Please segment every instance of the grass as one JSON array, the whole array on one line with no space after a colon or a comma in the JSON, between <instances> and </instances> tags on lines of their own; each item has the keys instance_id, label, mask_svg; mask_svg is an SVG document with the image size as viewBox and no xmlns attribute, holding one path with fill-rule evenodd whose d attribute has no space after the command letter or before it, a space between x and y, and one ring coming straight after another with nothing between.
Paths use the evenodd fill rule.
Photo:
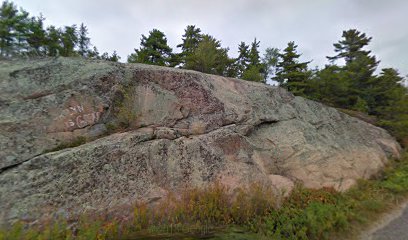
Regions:
<instances>
[{"instance_id":1,"label":"grass","mask_svg":"<svg viewBox=\"0 0 408 240\"><path fill-rule=\"evenodd\" d=\"M345 193L339 193L330 188L317 190L306 189L301 186L297 186L288 198L277 208L277 203L273 197L271 189L266 186L255 184L245 189L230 191L224 186L217 183L202 189L194 188L185 190L177 194L170 194L164 199L151 206L140 203L136 203L129 219L125 221L120 219L107 219L103 217L82 218L74 227L62 220L47 224L40 227L27 227L21 223L17 223L9 229L0 231L0 240L7 239L157 239L240 239L352 239L357 236L360 230L365 228L376 219L406 199L408 195L408 153L400 161L391 161L388 167L381 173L373 179L359 181L357 185Z\"/></svg>"}]
</instances>

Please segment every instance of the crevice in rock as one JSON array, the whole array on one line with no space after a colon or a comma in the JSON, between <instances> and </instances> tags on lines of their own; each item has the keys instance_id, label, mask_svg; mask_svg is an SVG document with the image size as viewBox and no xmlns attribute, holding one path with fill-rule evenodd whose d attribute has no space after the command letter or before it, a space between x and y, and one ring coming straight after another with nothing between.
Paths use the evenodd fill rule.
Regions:
<instances>
[{"instance_id":1,"label":"crevice in rock","mask_svg":"<svg viewBox=\"0 0 408 240\"><path fill-rule=\"evenodd\" d=\"M11 164L7 166L0 168L0 174L1 174L12 169L16 168L22 164L29 161L34 158L35 158L44 154L45 153L40 153L42 154L38 154L33 156L29 158L16 163Z\"/></svg>"}]
</instances>

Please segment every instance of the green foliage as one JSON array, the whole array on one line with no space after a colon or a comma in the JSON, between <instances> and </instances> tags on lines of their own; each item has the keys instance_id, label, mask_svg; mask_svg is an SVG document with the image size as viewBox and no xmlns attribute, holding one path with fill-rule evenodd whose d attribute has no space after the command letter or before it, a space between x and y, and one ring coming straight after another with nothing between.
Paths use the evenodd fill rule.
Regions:
<instances>
[{"instance_id":1,"label":"green foliage","mask_svg":"<svg viewBox=\"0 0 408 240\"><path fill-rule=\"evenodd\" d=\"M43 20L44 22L45 18L41 15L38 17L32 17L30 23L29 27L30 31L28 33L27 38L27 42L29 45L31 49L27 50L32 54L37 54L43 53L46 51L47 39L47 34L44 28Z\"/></svg>"},{"instance_id":2,"label":"green foliage","mask_svg":"<svg viewBox=\"0 0 408 240\"><path fill-rule=\"evenodd\" d=\"M307 82L306 90L302 92L304 96L339 108L355 110L360 112L367 113L379 118L378 124L383 127L389 130L404 146L408 146L408 90L401 84L404 78L400 76L397 70L390 68L383 69L378 76L374 75L378 62L375 57L370 55L370 51L364 49L372 39L354 29L343 32L343 39L334 45L337 55L333 57L327 57L332 61L333 65L328 65L323 69L317 70L311 80ZM343 66L334 65L334 61L343 58L346 64ZM277 80L282 82L282 78Z\"/></svg>"},{"instance_id":3,"label":"green foliage","mask_svg":"<svg viewBox=\"0 0 408 240\"><path fill-rule=\"evenodd\" d=\"M344 58L347 64L352 62L356 60L359 56L364 55L369 55L370 51L363 50L364 47L368 45L372 38L371 37L367 37L365 33L361 33L355 29L351 29L346 31L343 31L342 36L343 40L341 40L337 43L333 44L335 48L335 52L339 54L333 57L327 57L329 60L334 61L339 59Z\"/></svg>"},{"instance_id":4,"label":"green foliage","mask_svg":"<svg viewBox=\"0 0 408 240\"><path fill-rule=\"evenodd\" d=\"M60 28L53 26L44 27L44 22L45 18L41 15L38 17L30 17L29 13L23 9L18 9L16 5L9 1L3 1L0 10L0 56L5 57L10 57L22 55L27 56L63 56L67 57L80 55L80 56L98 59L102 59L96 51L90 51L91 44L88 35L88 31L85 25L81 24L78 30L77 25L65 26ZM118 60L118 56L114 53L108 60L113 61Z\"/></svg>"},{"instance_id":5,"label":"green foliage","mask_svg":"<svg viewBox=\"0 0 408 240\"><path fill-rule=\"evenodd\" d=\"M251 66L243 72L241 78L245 80L259 82L264 82L265 80L263 76L260 73L262 70L260 66L259 65L257 66Z\"/></svg>"},{"instance_id":6,"label":"green foliage","mask_svg":"<svg viewBox=\"0 0 408 240\"><path fill-rule=\"evenodd\" d=\"M355 104L353 105L352 110L354 110L362 112L367 112L368 110L368 106L367 102L363 99L359 97L357 97L357 100Z\"/></svg>"},{"instance_id":7,"label":"green foliage","mask_svg":"<svg viewBox=\"0 0 408 240\"><path fill-rule=\"evenodd\" d=\"M19 50L19 48L24 49L26 48L25 42L27 35L27 28L29 24L28 14L26 11L22 10L19 11L14 3L8 1L4 1L0 8L0 52L1 56L6 57L11 56Z\"/></svg>"},{"instance_id":8,"label":"green foliage","mask_svg":"<svg viewBox=\"0 0 408 240\"><path fill-rule=\"evenodd\" d=\"M380 187L384 188L394 193L407 193L408 191L408 164L401 164L401 167L397 169L391 175L387 176L385 180L379 183Z\"/></svg>"},{"instance_id":9,"label":"green foliage","mask_svg":"<svg viewBox=\"0 0 408 240\"><path fill-rule=\"evenodd\" d=\"M87 57L89 54L91 50L90 49L90 39L88 36L88 30L86 26L82 23L81 23L78 34L78 54L82 56L83 57Z\"/></svg>"},{"instance_id":10,"label":"green foliage","mask_svg":"<svg viewBox=\"0 0 408 240\"><path fill-rule=\"evenodd\" d=\"M236 60L236 75L242 79L250 81L262 82L266 82L266 64L262 63L260 57L258 49L260 42L255 39L250 46L245 44L245 42L241 42L238 47L239 55Z\"/></svg>"},{"instance_id":11,"label":"green foliage","mask_svg":"<svg viewBox=\"0 0 408 240\"><path fill-rule=\"evenodd\" d=\"M165 66L169 66L169 62L171 58L172 54L172 49L168 46L167 42L167 38L166 38L164 33L156 29L149 32L149 36L142 35L141 41L141 45L140 49L135 49L135 52L128 56L128 63L143 63L155 65Z\"/></svg>"},{"instance_id":12,"label":"green foliage","mask_svg":"<svg viewBox=\"0 0 408 240\"><path fill-rule=\"evenodd\" d=\"M277 66L276 76L274 78L281 86L286 88L290 91L297 95L304 95L304 94L308 87L308 81L311 75L311 71L308 71L307 66L310 62L299 62L298 58L302 56L296 52L297 45L293 41L288 43L288 45L279 56L280 61L278 61Z\"/></svg>"},{"instance_id":13,"label":"green foliage","mask_svg":"<svg viewBox=\"0 0 408 240\"><path fill-rule=\"evenodd\" d=\"M238 51L239 55L237 59L236 60L238 68L238 76L241 77L250 64L249 53L249 45L246 45L245 42L241 42L238 47Z\"/></svg>"},{"instance_id":14,"label":"green foliage","mask_svg":"<svg viewBox=\"0 0 408 240\"><path fill-rule=\"evenodd\" d=\"M182 51L179 55L179 60L177 61L172 61L176 63L182 62L184 68L186 63L186 58L187 58L194 53L194 52L198 47L199 43L203 40L203 36L201 32L201 29L197 27L194 25L188 25L185 30L184 36L183 34L182 37L182 43L176 46L182 50ZM172 65L178 65L176 64L172 63L174 64Z\"/></svg>"},{"instance_id":15,"label":"green foliage","mask_svg":"<svg viewBox=\"0 0 408 240\"><path fill-rule=\"evenodd\" d=\"M321 81L318 85L324 85L323 91L314 87L314 94L315 99L324 101L327 96L331 97L330 102L338 107L347 108L371 113L375 99L371 90L376 79L373 74L376 69L378 62L375 57L368 55L372 52L362 49L371 42L371 37L366 37L365 33L361 33L355 29L351 29L347 31L343 31L342 40L334 44L336 56L332 57L327 57L333 64L335 60L344 59L346 65L341 67L334 65L330 65L319 72L314 82ZM340 94L335 91L340 89Z\"/></svg>"},{"instance_id":16,"label":"green foliage","mask_svg":"<svg viewBox=\"0 0 408 240\"><path fill-rule=\"evenodd\" d=\"M77 54L75 50L75 48L78 42L77 26L75 25L71 25L73 26L65 26L63 31L61 31L61 35L60 35L62 47L61 45L61 53L60 51L61 56L74 56Z\"/></svg>"},{"instance_id":17,"label":"green foliage","mask_svg":"<svg viewBox=\"0 0 408 240\"><path fill-rule=\"evenodd\" d=\"M229 65L233 63L229 58L227 54L229 49L221 47L221 42L213 37L209 35L203 35L202 38L197 47L193 52L186 57L185 68L188 69L199 71L204 73L208 73L222 75L226 75Z\"/></svg>"},{"instance_id":18,"label":"green foliage","mask_svg":"<svg viewBox=\"0 0 408 240\"><path fill-rule=\"evenodd\" d=\"M342 108L346 108L350 106L350 102L354 101L352 96L349 91L350 81L341 70L341 68L335 65L326 65L326 67L316 73L309 83L309 90L307 95L309 98L323 102L329 105L336 106Z\"/></svg>"}]
</instances>

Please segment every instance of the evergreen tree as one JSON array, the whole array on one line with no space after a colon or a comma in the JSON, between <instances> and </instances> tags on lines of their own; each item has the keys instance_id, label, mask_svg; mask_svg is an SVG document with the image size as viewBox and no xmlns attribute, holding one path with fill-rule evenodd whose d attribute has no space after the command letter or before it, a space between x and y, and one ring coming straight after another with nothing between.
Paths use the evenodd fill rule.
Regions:
<instances>
[{"instance_id":1,"label":"evergreen tree","mask_svg":"<svg viewBox=\"0 0 408 240\"><path fill-rule=\"evenodd\" d=\"M0 52L1 56L10 56L18 52L26 47L26 40L28 20L28 14L25 10L18 11L17 7L11 2L4 1L0 8Z\"/></svg>"},{"instance_id":2,"label":"evergreen tree","mask_svg":"<svg viewBox=\"0 0 408 240\"><path fill-rule=\"evenodd\" d=\"M338 53L336 56L331 57L327 57L329 60L334 61L339 59L344 58L347 64L351 62L356 60L360 55L365 55L367 56L372 52L370 51L363 50L364 47L368 45L372 38L371 37L367 37L365 33L361 33L355 29L351 29L346 31L343 31L342 36L344 39L339 41L339 42L332 45L335 47L335 52Z\"/></svg>"},{"instance_id":3,"label":"evergreen tree","mask_svg":"<svg viewBox=\"0 0 408 240\"><path fill-rule=\"evenodd\" d=\"M260 57L258 47L259 49L260 41L258 41L257 42L256 37L252 43L251 42L251 47L249 53L249 65L252 66L256 66L260 65Z\"/></svg>"},{"instance_id":4,"label":"evergreen tree","mask_svg":"<svg viewBox=\"0 0 408 240\"><path fill-rule=\"evenodd\" d=\"M239 73L239 77L245 80L261 82L265 82L264 74L265 68L264 64L261 63L259 54L259 50L258 50L260 42L255 39L251 44L251 47L243 42L241 42L238 48L239 52L239 55L237 59L237 66Z\"/></svg>"},{"instance_id":5,"label":"evergreen tree","mask_svg":"<svg viewBox=\"0 0 408 240\"><path fill-rule=\"evenodd\" d=\"M28 43L30 48L30 51L35 53L36 54L40 54L45 53L46 50L45 47L47 43L46 31L44 30L43 21L46 19L41 15L38 17L32 17L29 26L29 32L27 40Z\"/></svg>"},{"instance_id":6,"label":"evergreen tree","mask_svg":"<svg viewBox=\"0 0 408 240\"><path fill-rule=\"evenodd\" d=\"M185 32L182 36L182 43L177 45L177 48L181 48L182 52L178 54L173 54L170 63L171 61L170 66L176 66L180 64L181 63L183 68L184 67L185 67L187 57L188 57L197 49L198 45L202 40L203 36L201 33L201 29L196 27L195 25L188 25L185 30Z\"/></svg>"},{"instance_id":7,"label":"evergreen tree","mask_svg":"<svg viewBox=\"0 0 408 240\"><path fill-rule=\"evenodd\" d=\"M202 39L195 50L186 58L185 68L207 73L222 75L227 75L228 65L230 64L230 60L227 55L228 49L226 48L222 48L220 41L209 35L203 35Z\"/></svg>"},{"instance_id":8,"label":"evergreen tree","mask_svg":"<svg viewBox=\"0 0 408 240\"><path fill-rule=\"evenodd\" d=\"M46 44L47 54L50 56L60 56L60 55L62 52L61 34L61 29L55 27L55 26L52 25L48 27L46 33Z\"/></svg>"},{"instance_id":9,"label":"evergreen tree","mask_svg":"<svg viewBox=\"0 0 408 240\"><path fill-rule=\"evenodd\" d=\"M280 60L277 64L277 68L276 75L274 78L275 81L279 82L279 84L295 94L300 95L304 95L304 91L306 90L308 82L307 82L310 77L311 73L307 68L307 65L311 62L300 62L298 59L301 55L296 52L297 45L293 41L288 43L288 45L279 56Z\"/></svg>"},{"instance_id":10,"label":"evergreen tree","mask_svg":"<svg viewBox=\"0 0 408 240\"><path fill-rule=\"evenodd\" d=\"M249 51L249 45L246 45L245 42L241 42L238 47L238 51L239 55L236 61L237 61L238 71L238 76L242 78L243 74L250 64Z\"/></svg>"},{"instance_id":11,"label":"evergreen tree","mask_svg":"<svg viewBox=\"0 0 408 240\"><path fill-rule=\"evenodd\" d=\"M374 78L369 89L368 88L369 93L372 98L372 102L370 102L370 106L372 110L371 114L382 115L386 118L392 118L392 116L386 116L394 113L388 110L393 108L399 101L401 99L407 94L407 90L402 84L404 78L400 76L397 70L390 68L383 69L378 77Z\"/></svg>"},{"instance_id":12,"label":"evergreen tree","mask_svg":"<svg viewBox=\"0 0 408 240\"><path fill-rule=\"evenodd\" d=\"M71 25L73 26L65 26L64 30L61 34L60 36L61 36L62 49L61 56L75 56L76 54L75 47L76 47L78 43L78 39L77 26L75 25Z\"/></svg>"},{"instance_id":13,"label":"evergreen tree","mask_svg":"<svg viewBox=\"0 0 408 240\"><path fill-rule=\"evenodd\" d=\"M182 37L182 43L178 45L177 44L177 48L181 48L182 52L181 53L181 57L184 64L185 62L185 58L189 55L190 55L197 49L198 45L202 40L203 39L203 35L201 33L201 29L196 27L195 25L188 25L185 30L184 36L183 34Z\"/></svg>"},{"instance_id":14,"label":"evergreen tree","mask_svg":"<svg viewBox=\"0 0 408 240\"><path fill-rule=\"evenodd\" d=\"M86 26L82 23L81 23L78 34L78 51L79 55L84 56L82 57L87 57L90 51L90 39L88 36L88 30Z\"/></svg>"},{"instance_id":15,"label":"evergreen tree","mask_svg":"<svg viewBox=\"0 0 408 240\"><path fill-rule=\"evenodd\" d=\"M373 100L368 90L373 80L375 70L379 63L374 56L370 55L371 51L364 50L363 48L368 45L372 38L365 35L365 33L361 33L355 29L351 29L346 31L343 31L342 38L339 42L334 44L336 56L327 58L333 62L339 59L344 59L346 64L342 69L342 74L346 74L347 78L351 79L349 94L355 96L353 101L350 102L350 108L361 111L367 112L371 111L369 105Z\"/></svg>"},{"instance_id":16,"label":"evergreen tree","mask_svg":"<svg viewBox=\"0 0 408 240\"><path fill-rule=\"evenodd\" d=\"M261 82L265 83L265 79L261 73L262 69L263 70L260 65L250 65L244 72L241 78L244 80L259 82Z\"/></svg>"},{"instance_id":17,"label":"evergreen tree","mask_svg":"<svg viewBox=\"0 0 408 240\"><path fill-rule=\"evenodd\" d=\"M328 104L328 105L342 108L346 108L350 106L350 102L354 102L353 96L349 93L351 81L346 75L342 68L336 65L327 65L323 69L317 70L314 76L308 83L308 89L306 97Z\"/></svg>"},{"instance_id":18,"label":"evergreen tree","mask_svg":"<svg viewBox=\"0 0 408 240\"><path fill-rule=\"evenodd\" d=\"M172 50L167 44L167 40L163 32L156 29L149 32L149 36L147 37L143 35L142 36L140 49L135 49L135 52L128 56L128 63L144 63L148 64L164 66L168 66L172 55Z\"/></svg>"},{"instance_id":19,"label":"evergreen tree","mask_svg":"<svg viewBox=\"0 0 408 240\"><path fill-rule=\"evenodd\" d=\"M27 52L29 47L27 41L28 36L29 32L29 27L30 23L29 14L28 12L22 9L21 8L16 17L16 20L14 24L15 47L14 49L15 53L20 53Z\"/></svg>"}]
</instances>

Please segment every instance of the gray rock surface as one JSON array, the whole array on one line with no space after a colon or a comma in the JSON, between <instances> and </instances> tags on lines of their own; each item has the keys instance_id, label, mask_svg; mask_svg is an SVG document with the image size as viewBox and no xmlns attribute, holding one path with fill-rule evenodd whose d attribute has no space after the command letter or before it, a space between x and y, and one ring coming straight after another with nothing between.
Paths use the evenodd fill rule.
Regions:
<instances>
[{"instance_id":1,"label":"gray rock surface","mask_svg":"<svg viewBox=\"0 0 408 240\"><path fill-rule=\"evenodd\" d=\"M202 186L216 180L232 188L243 186L256 181L271 185L276 188L277 193L286 194L297 180L310 188L333 187L340 191L350 188L358 178L367 178L381 169L390 157L398 157L400 150L398 143L384 130L337 111L322 104L294 96L283 89L262 84L183 70L137 64L124 64L99 61L89 61L78 58L56 58L19 61L0 61L0 225L18 219L30 221L45 218L52 213L75 214L87 211L102 211L114 209L131 204L137 200L153 201L172 191L188 186ZM125 120L130 128L112 131ZM81 143L78 139L86 139L87 143L72 148L74 142Z\"/></svg>"}]
</instances>

